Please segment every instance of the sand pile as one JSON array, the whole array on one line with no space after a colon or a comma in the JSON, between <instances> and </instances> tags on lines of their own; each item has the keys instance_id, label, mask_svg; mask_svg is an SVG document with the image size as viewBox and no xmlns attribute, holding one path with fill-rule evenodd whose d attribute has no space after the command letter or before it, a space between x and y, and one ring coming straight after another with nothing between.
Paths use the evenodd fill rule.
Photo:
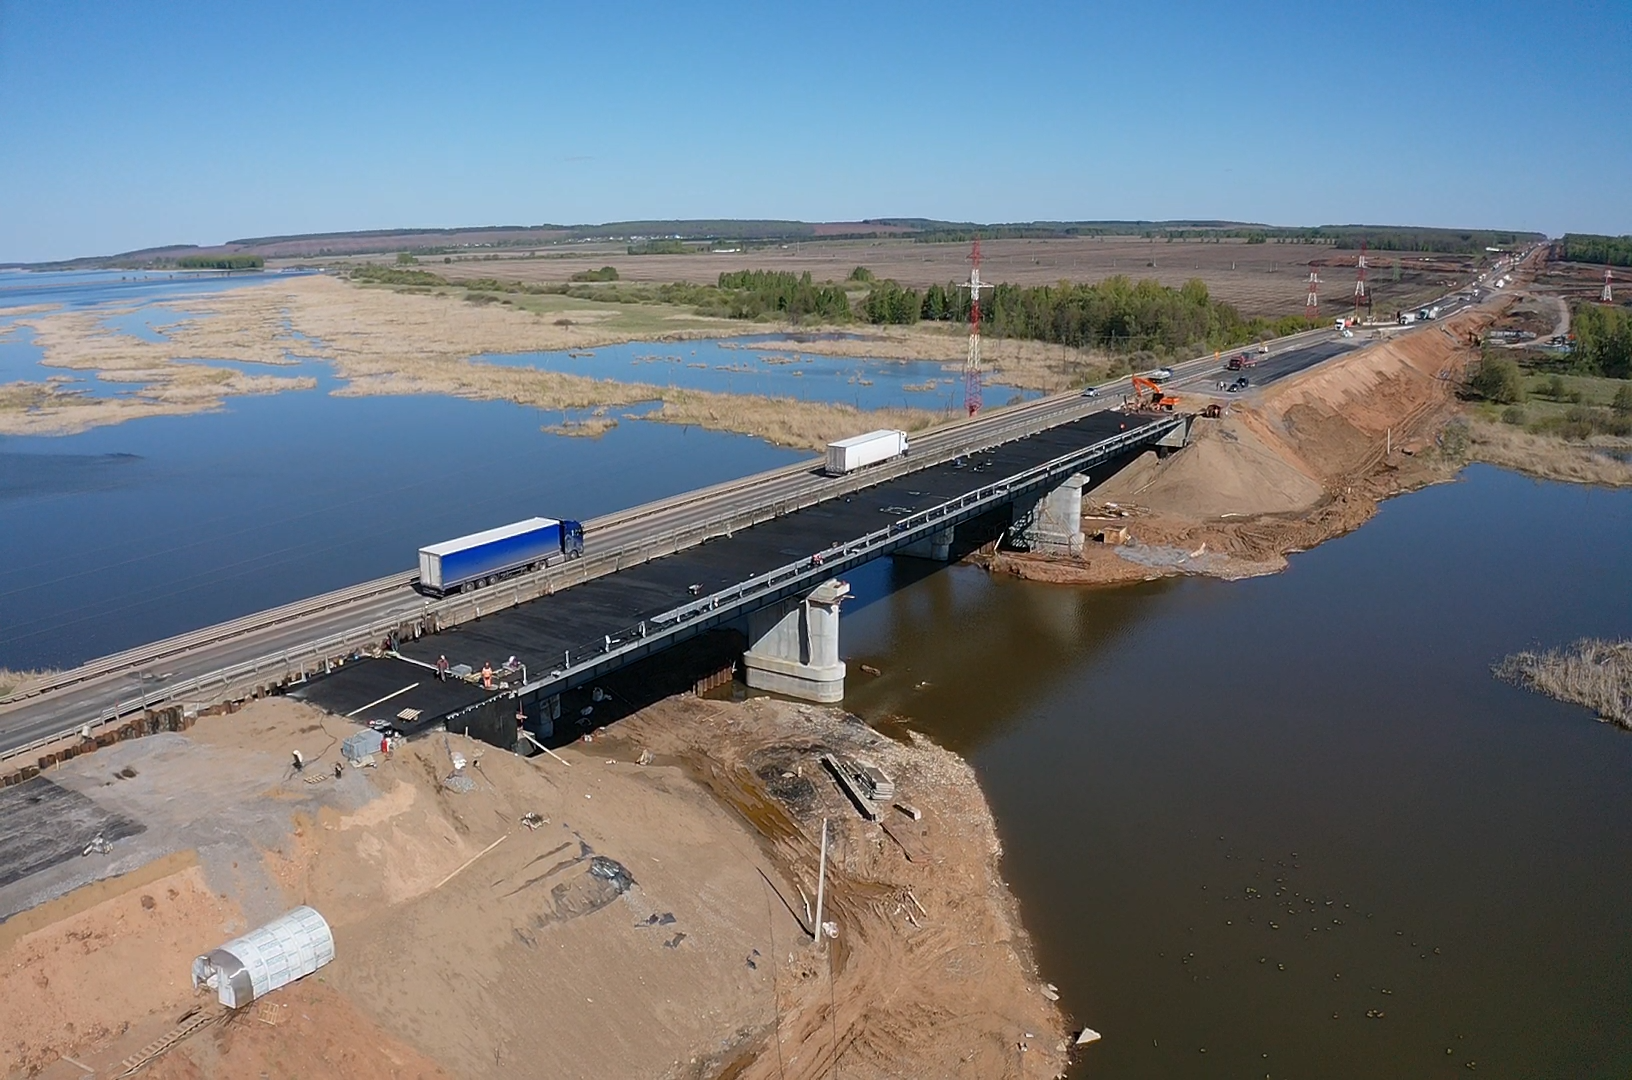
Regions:
<instances>
[{"instance_id":1,"label":"sand pile","mask_svg":"<svg viewBox=\"0 0 1632 1080\"><path fill-rule=\"evenodd\" d=\"M1197 419L1190 447L1164 462L1148 451L1091 493L1093 503L1132 503L1158 511L1187 514L1198 518L1283 513L1306 509L1319 501L1323 494L1322 482L1304 470L1282 441L1237 409L1218 420Z\"/></svg>"},{"instance_id":2,"label":"sand pile","mask_svg":"<svg viewBox=\"0 0 1632 1080\"><path fill-rule=\"evenodd\" d=\"M1095 537L1108 527L1126 526L1131 537L1127 544L1089 544L1080 559L1055 559L1008 553L993 556L992 567L1032 579L1071 583L1116 583L1186 572L1231 578L1274 572L1286 566L1285 556L1355 528L1371 517L1380 499L1453 476L1458 464L1435 453L1435 435L1458 408L1456 393L1463 367L1479 354L1468 342L1493 321L1494 312L1474 311L1370 345L1232 401L1221 420L1196 419L1191 445L1163 460L1147 453L1091 491L1084 504L1084 533ZM1121 504L1115 513L1107 513L1105 503Z\"/></svg>"}]
</instances>

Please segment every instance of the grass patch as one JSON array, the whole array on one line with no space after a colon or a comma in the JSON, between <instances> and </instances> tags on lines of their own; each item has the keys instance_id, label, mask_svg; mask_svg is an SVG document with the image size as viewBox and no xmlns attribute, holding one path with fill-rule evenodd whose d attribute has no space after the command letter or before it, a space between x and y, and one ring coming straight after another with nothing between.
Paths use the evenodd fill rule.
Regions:
<instances>
[{"instance_id":1,"label":"grass patch","mask_svg":"<svg viewBox=\"0 0 1632 1080\"><path fill-rule=\"evenodd\" d=\"M1536 652L1524 651L1507 657L1491 669L1497 678L1562 701L1583 705L1594 710L1600 720L1632 729L1632 641L1607 641L1599 639L1582 639L1565 648Z\"/></svg>"},{"instance_id":2,"label":"grass patch","mask_svg":"<svg viewBox=\"0 0 1632 1080\"><path fill-rule=\"evenodd\" d=\"M1532 406L1511 406L1499 413L1488 405L1473 411L1460 450L1465 459L1479 461L1544 479L1619 487L1632 486L1632 439L1599 435L1581 439L1565 438L1561 431L1543 426L1539 431L1524 423Z\"/></svg>"}]
</instances>

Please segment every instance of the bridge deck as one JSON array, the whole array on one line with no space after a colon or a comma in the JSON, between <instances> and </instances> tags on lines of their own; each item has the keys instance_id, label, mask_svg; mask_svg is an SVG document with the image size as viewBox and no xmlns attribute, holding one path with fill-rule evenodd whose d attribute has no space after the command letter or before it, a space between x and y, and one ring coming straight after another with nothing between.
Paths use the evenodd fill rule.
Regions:
<instances>
[{"instance_id":1,"label":"bridge deck","mask_svg":"<svg viewBox=\"0 0 1632 1080\"><path fill-rule=\"evenodd\" d=\"M667 557L629 568L400 646L401 654L428 663L444 652L452 663L498 664L514 653L534 678L562 665L570 650L575 663L602 639L694 599L691 585L704 597L856 537L864 536L912 513L934 506L1146 423L1154 419L1104 411L977 454L964 466L941 464L776 519ZM1091 480L1103 480L1114 468L1100 465Z\"/></svg>"}]
</instances>

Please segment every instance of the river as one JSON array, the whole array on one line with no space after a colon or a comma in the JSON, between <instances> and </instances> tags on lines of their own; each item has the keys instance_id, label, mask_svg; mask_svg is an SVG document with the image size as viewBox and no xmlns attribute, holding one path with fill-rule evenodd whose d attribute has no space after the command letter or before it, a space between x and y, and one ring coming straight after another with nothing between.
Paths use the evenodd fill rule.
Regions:
<instances>
[{"instance_id":1,"label":"river","mask_svg":"<svg viewBox=\"0 0 1632 1080\"><path fill-rule=\"evenodd\" d=\"M852 709L880 725L898 719L971 758L985 786L1006 846L1005 866L1047 979L1059 985L1069 1013L1106 1035L1085 1053L1081 1074L1126 1077L1349 1077L1463 1075L1625 1077L1632 1066L1632 820L1632 737L1569 707L1494 682L1488 664L1518 648L1632 631L1632 494L1541 483L1477 466L1458 481L1391 501L1360 531L1294 557L1288 573L1250 581L1172 580L1113 590L1082 590L992 578L977 569L890 559L859 570L842 628ZM583 518L802 457L747 437L628 421L595 441L543 433L559 417L500 402L332 397L325 364L312 363L318 390L232 400L221 413L148 419L68 437L0 440L0 667L57 666L406 567L419 544L539 511ZM684 361L643 360L680 349L664 345L603 351L636 379L663 365L675 378L783 386L794 376L739 350L697 369ZM840 401L853 398L869 362L824 360L805 384ZM33 345L14 336L0 360L14 378L39 364ZM126 284L119 317L132 332L155 332ZM586 357L541 356L511 360L571 371Z\"/></svg>"},{"instance_id":2,"label":"river","mask_svg":"<svg viewBox=\"0 0 1632 1080\"><path fill-rule=\"evenodd\" d=\"M1632 1065L1632 734L1594 721L1590 713L1495 682L1488 665L1513 650L1591 635L1632 635L1632 494L1532 481L1480 465L1455 482L1392 500L1361 530L1294 557L1286 574L1235 583L1190 578L1098 592L991 578L979 569L895 561L851 578L859 601L842 622L852 709L874 722L897 717L973 760L1006 844L1005 871L1036 945L1044 979L1058 983L1066 1009L1106 1037L1086 1052L1080 1075L1128 1077L1353 1077L1461 1075L1512 1077L1625 1077Z\"/></svg>"}]
</instances>

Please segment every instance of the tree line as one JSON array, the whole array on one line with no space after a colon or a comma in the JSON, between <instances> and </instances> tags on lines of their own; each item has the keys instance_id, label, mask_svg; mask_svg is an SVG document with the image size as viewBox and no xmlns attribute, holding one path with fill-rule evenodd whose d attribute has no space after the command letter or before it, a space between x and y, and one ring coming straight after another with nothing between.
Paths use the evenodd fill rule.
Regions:
<instances>
[{"instance_id":1,"label":"tree line","mask_svg":"<svg viewBox=\"0 0 1632 1080\"><path fill-rule=\"evenodd\" d=\"M1576 338L1575 359L1577 366L1587 369L1590 373L1610 378L1632 379L1632 313L1625 309L1608 307L1596 304L1581 304L1576 307L1571 325Z\"/></svg>"},{"instance_id":2,"label":"tree line","mask_svg":"<svg viewBox=\"0 0 1632 1080\"><path fill-rule=\"evenodd\" d=\"M234 255L192 255L179 257L176 262L177 267L185 269L207 269L228 270L259 269L264 267L264 257L257 255L232 254Z\"/></svg>"},{"instance_id":3,"label":"tree line","mask_svg":"<svg viewBox=\"0 0 1632 1080\"><path fill-rule=\"evenodd\" d=\"M1613 236L1567 233L1563 239L1563 256L1565 260L1621 266L1632 266L1632 236Z\"/></svg>"},{"instance_id":4,"label":"tree line","mask_svg":"<svg viewBox=\"0 0 1632 1080\"><path fill-rule=\"evenodd\" d=\"M755 318L765 315L780 315L795 321L811 317L838 322L848 321L853 317L847 293L843 287L830 283L815 284L809 271L797 276L790 272L754 270L720 273L718 280L718 289L726 295L726 313L733 318Z\"/></svg>"},{"instance_id":5,"label":"tree line","mask_svg":"<svg viewBox=\"0 0 1632 1080\"><path fill-rule=\"evenodd\" d=\"M1280 336L1308 328L1309 322L1298 315L1276 320L1243 318L1232 305L1212 299L1204 282L1193 279L1176 290L1149 279L1136 282L1120 274L1094 284L1062 283L1050 286L998 285L982 302L983 324L996 336L1045 341L1080 348L1173 353L1201 346L1224 348L1250 341L1261 335ZM930 285L923 293L889 280L875 283L860 305L863 317L873 323L910 324L921 320L968 322L971 304L968 292L955 285Z\"/></svg>"}]
</instances>

